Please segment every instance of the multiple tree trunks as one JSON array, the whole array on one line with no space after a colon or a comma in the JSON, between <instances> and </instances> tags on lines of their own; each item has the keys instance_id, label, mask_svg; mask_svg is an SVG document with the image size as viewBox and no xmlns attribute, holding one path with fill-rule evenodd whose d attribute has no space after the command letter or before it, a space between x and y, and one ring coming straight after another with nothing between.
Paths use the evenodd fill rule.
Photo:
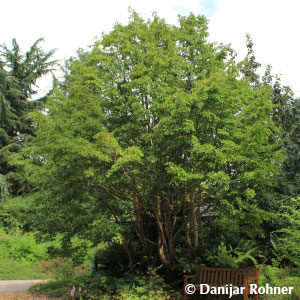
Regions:
<instances>
[{"instance_id":1,"label":"multiple tree trunks","mask_svg":"<svg viewBox=\"0 0 300 300\"><path fill-rule=\"evenodd\" d=\"M244 295L244 300L248 300L249 290L249 285L250 283L258 285L259 273L259 268L254 267L250 267L242 269L232 268L211 268L203 267L199 266L196 274L192 275L184 275L184 289L188 283L188 280L194 278L196 291L200 289L200 284L206 284L212 287L218 287L225 286L230 284L235 287L245 287L243 295ZM188 295L184 290L184 300L188 300ZM258 295L254 295L256 300L258 300Z\"/></svg>"}]
</instances>

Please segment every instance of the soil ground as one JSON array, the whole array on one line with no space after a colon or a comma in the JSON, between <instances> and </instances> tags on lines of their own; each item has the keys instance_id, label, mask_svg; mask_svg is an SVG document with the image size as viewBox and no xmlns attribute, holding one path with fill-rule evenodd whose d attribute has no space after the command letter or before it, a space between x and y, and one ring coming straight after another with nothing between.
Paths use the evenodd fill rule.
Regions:
<instances>
[{"instance_id":1,"label":"soil ground","mask_svg":"<svg viewBox=\"0 0 300 300\"><path fill-rule=\"evenodd\" d=\"M34 295L27 292L28 288L34 284L41 282L44 282L44 280L0 280L0 300L48 300L49 298L40 295L38 297ZM56 300L52 298L51 300Z\"/></svg>"},{"instance_id":2,"label":"soil ground","mask_svg":"<svg viewBox=\"0 0 300 300\"><path fill-rule=\"evenodd\" d=\"M51 299L43 296L39 295L41 296L37 296L39 297L33 295L28 292L17 292L15 293L0 293L0 300L50 300ZM56 300L52 298L50 298L53 300Z\"/></svg>"}]
</instances>

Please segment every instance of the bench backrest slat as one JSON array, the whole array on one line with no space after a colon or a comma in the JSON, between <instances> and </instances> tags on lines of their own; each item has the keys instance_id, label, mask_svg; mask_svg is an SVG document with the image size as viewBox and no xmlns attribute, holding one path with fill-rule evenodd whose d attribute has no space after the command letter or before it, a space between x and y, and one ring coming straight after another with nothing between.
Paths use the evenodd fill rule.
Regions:
<instances>
[{"instance_id":1,"label":"bench backrest slat","mask_svg":"<svg viewBox=\"0 0 300 300\"><path fill-rule=\"evenodd\" d=\"M219 272L218 274L217 270L213 270L214 276L213 284L216 285L218 284L218 278Z\"/></svg>"},{"instance_id":2,"label":"bench backrest slat","mask_svg":"<svg viewBox=\"0 0 300 300\"><path fill-rule=\"evenodd\" d=\"M211 270L210 274L209 279L210 282L214 282L214 270Z\"/></svg>"},{"instance_id":3,"label":"bench backrest slat","mask_svg":"<svg viewBox=\"0 0 300 300\"><path fill-rule=\"evenodd\" d=\"M211 270L209 270L208 272L207 270L207 275L206 280L207 282L211 282L210 277L211 279Z\"/></svg>"},{"instance_id":4,"label":"bench backrest slat","mask_svg":"<svg viewBox=\"0 0 300 300\"><path fill-rule=\"evenodd\" d=\"M226 270L224 269L222 270L221 271L221 279L219 284L224 285L225 285L226 281Z\"/></svg>"},{"instance_id":5,"label":"bench backrest slat","mask_svg":"<svg viewBox=\"0 0 300 300\"><path fill-rule=\"evenodd\" d=\"M226 270L227 275L226 282L231 283L231 276L232 272L231 274L230 270Z\"/></svg>"},{"instance_id":6,"label":"bench backrest slat","mask_svg":"<svg viewBox=\"0 0 300 300\"><path fill-rule=\"evenodd\" d=\"M220 286L228 284L232 284L235 286L243 286L245 278L253 278L258 279L258 272L259 274L258 268L233 269L224 268L216 269L214 268L198 267L197 271L197 275L196 277L197 283L204 283L215 286Z\"/></svg>"},{"instance_id":7,"label":"bench backrest slat","mask_svg":"<svg viewBox=\"0 0 300 300\"><path fill-rule=\"evenodd\" d=\"M204 269L203 272L198 272L197 275L197 280L199 280L199 282L203 282Z\"/></svg>"},{"instance_id":8,"label":"bench backrest slat","mask_svg":"<svg viewBox=\"0 0 300 300\"><path fill-rule=\"evenodd\" d=\"M241 273L239 275L239 286L243 285L243 277Z\"/></svg>"}]
</instances>

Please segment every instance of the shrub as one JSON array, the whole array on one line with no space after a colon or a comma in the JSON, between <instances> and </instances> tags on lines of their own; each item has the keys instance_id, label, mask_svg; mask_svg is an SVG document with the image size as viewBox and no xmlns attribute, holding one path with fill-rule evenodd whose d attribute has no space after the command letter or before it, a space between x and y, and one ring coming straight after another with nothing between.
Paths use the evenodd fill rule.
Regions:
<instances>
[{"instance_id":1,"label":"shrub","mask_svg":"<svg viewBox=\"0 0 300 300\"><path fill-rule=\"evenodd\" d=\"M260 298L274 300L300 300L300 268L279 268L272 266L264 266L261 268L261 272L259 280L259 285L264 287L267 283L271 286L276 287L274 286L283 287L293 287L292 294L290 295L261 295Z\"/></svg>"},{"instance_id":2,"label":"shrub","mask_svg":"<svg viewBox=\"0 0 300 300\"><path fill-rule=\"evenodd\" d=\"M149 268L154 268L156 258L154 252L146 255L138 242L131 240L128 246L128 250L131 254L131 262L129 259L128 254L122 244L113 242L107 244L99 249L98 250L95 255L97 264L98 264L98 269L104 272L109 275L115 276L122 277L124 273L129 272L134 272L139 275L148 273Z\"/></svg>"},{"instance_id":3,"label":"shrub","mask_svg":"<svg viewBox=\"0 0 300 300\"><path fill-rule=\"evenodd\" d=\"M35 262L44 259L48 258L47 249L51 242L45 243L38 243L35 238L33 233L29 233L21 234L20 232L12 233L7 234L2 227L0 230L0 259L8 258L13 259L17 261L28 262Z\"/></svg>"},{"instance_id":4,"label":"shrub","mask_svg":"<svg viewBox=\"0 0 300 300\"><path fill-rule=\"evenodd\" d=\"M62 279L71 278L74 274L75 268L73 267L72 260L67 258L65 258L58 257L52 259L41 261L39 264L38 270L43 273L48 274L55 278L56 279Z\"/></svg>"},{"instance_id":5,"label":"shrub","mask_svg":"<svg viewBox=\"0 0 300 300\"><path fill-rule=\"evenodd\" d=\"M117 293L118 293L115 299L120 300L149 300L147 299L159 300L170 299L170 287L164 283L163 279L159 278L147 277L138 277L140 278L134 277L136 278L132 278L133 284L130 279L128 283L127 278L123 281L118 284Z\"/></svg>"}]
</instances>

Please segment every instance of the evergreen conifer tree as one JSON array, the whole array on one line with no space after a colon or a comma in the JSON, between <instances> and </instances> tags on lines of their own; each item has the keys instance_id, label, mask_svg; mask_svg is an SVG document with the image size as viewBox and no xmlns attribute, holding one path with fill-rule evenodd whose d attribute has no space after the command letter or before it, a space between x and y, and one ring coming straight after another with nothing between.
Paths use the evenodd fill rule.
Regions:
<instances>
[{"instance_id":1,"label":"evergreen conifer tree","mask_svg":"<svg viewBox=\"0 0 300 300\"><path fill-rule=\"evenodd\" d=\"M10 196L15 196L26 190L25 186L16 175L14 168L9 165L8 161L9 153L16 152L34 135L34 128L30 120L26 114L36 109L42 99L33 101L33 97L37 92L37 80L50 71L55 62L50 60L53 55L54 51L45 52L38 46L43 39L38 39L24 55L15 39L12 40L12 48L10 49L5 45L0 45L0 187L0 199L3 200Z\"/></svg>"}]
</instances>

